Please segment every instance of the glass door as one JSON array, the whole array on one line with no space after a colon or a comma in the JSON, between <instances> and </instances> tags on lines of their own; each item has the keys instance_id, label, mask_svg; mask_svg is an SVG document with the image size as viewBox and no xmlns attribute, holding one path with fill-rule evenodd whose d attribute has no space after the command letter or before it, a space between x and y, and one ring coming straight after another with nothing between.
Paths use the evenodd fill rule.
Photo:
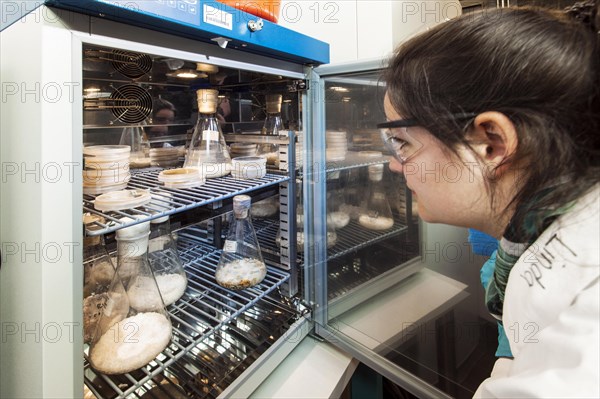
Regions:
<instances>
[{"instance_id":1,"label":"glass door","mask_svg":"<svg viewBox=\"0 0 600 399\"><path fill-rule=\"evenodd\" d=\"M478 377L464 379L470 372L464 364L477 348L494 342L495 325L480 314L480 283L465 280L459 270L480 267L485 260L472 256L465 229L437 225L427 226L419 221L417 200L408 189L403 175L392 172L389 167L390 154L386 152L376 124L386 120L383 108L385 85L381 77L384 61L375 61L342 66L319 67L312 86L318 88L318 95L313 93L313 103L317 104L314 117L313 160L314 170L306 185L313 191L306 199L312 206L304 206L305 220L314 234L310 250L314 254L315 316L317 333L349 353L404 389L419 397L471 397L479 382ZM494 357L492 349L484 360L486 367Z\"/></svg>"},{"instance_id":2,"label":"glass door","mask_svg":"<svg viewBox=\"0 0 600 399\"><path fill-rule=\"evenodd\" d=\"M354 70L319 76L319 103L324 105L320 116L323 123L313 134L319 135L319 147L314 148L314 165L321 165L320 174L314 173L311 182L320 195L314 197L312 212L314 223L314 248L322 251L324 270L319 285L324 289L327 306L327 317L323 320L331 320L369 297L398 282L419 269L410 266L419 258L419 225L413 210L413 200L402 175L389 171L390 155L385 150L376 124L385 120L383 105L385 85L381 78L380 63L356 65Z\"/></svg>"}]
</instances>

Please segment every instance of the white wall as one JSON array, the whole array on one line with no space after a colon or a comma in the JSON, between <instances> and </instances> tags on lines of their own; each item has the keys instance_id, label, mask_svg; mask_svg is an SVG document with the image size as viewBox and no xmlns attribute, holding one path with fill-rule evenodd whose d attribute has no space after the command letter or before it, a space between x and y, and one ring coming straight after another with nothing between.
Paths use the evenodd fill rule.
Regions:
<instances>
[{"instance_id":1,"label":"white wall","mask_svg":"<svg viewBox=\"0 0 600 399\"><path fill-rule=\"evenodd\" d=\"M320 1L306 0L282 0L279 23L280 25L329 43L332 61L347 61L356 59L358 48L357 16L356 1L352 0Z\"/></svg>"},{"instance_id":2,"label":"white wall","mask_svg":"<svg viewBox=\"0 0 600 399\"><path fill-rule=\"evenodd\" d=\"M279 24L329 43L331 54L331 63L346 62L384 57L389 55L397 44L435 24L454 17L461 14L461 7L458 0L426 0L420 1L398 0L345 0L327 1L305 0L282 0Z\"/></svg>"}]
</instances>

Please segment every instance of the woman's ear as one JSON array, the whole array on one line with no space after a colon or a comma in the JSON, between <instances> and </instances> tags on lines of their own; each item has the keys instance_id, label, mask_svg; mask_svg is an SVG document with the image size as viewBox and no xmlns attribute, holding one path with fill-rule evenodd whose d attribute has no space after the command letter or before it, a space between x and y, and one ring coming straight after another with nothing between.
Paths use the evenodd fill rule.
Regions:
<instances>
[{"instance_id":1,"label":"woman's ear","mask_svg":"<svg viewBox=\"0 0 600 399\"><path fill-rule=\"evenodd\" d=\"M511 120L503 113L492 111L480 113L474 120L472 130L469 132L468 137L472 147L480 158L495 171L495 177L499 177L506 170L510 163L510 157L515 153L518 143L518 139L515 127Z\"/></svg>"}]
</instances>

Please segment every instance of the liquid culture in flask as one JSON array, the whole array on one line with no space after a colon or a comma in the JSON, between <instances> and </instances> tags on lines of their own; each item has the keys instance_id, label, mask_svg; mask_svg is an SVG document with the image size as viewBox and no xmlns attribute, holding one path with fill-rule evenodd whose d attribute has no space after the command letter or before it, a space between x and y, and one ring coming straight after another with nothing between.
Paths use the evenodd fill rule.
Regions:
<instances>
[{"instance_id":1,"label":"liquid culture in flask","mask_svg":"<svg viewBox=\"0 0 600 399\"><path fill-rule=\"evenodd\" d=\"M233 289L245 289L259 284L266 277L267 269L263 260L259 244L252 224L250 215L251 197L244 195L238 195L233 198L233 211L230 217L229 230L224 245L215 276L217 283L226 288Z\"/></svg>"}]
</instances>

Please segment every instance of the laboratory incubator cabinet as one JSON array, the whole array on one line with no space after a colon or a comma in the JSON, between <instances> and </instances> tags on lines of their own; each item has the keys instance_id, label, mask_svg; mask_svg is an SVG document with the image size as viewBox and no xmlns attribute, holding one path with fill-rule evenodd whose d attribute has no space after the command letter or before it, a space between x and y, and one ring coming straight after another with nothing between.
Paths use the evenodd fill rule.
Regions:
<instances>
[{"instance_id":1,"label":"laboratory incubator cabinet","mask_svg":"<svg viewBox=\"0 0 600 399\"><path fill-rule=\"evenodd\" d=\"M48 397L82 397L84 393L98 397L248 397L308 334L337 346L419 397L468 396L469 391L452 372L469 342L450 343L452 356L439 357L445 320L463 316L456 309L468 295L465 284L440 272L446 265L472 262L465 255L441 256L436 244L463 241L462 232L443 228L429 229L419 223L412 196L401 176L392 173L375 124L383 120L381 71L386 60L329 66L329 45L220 3L201 1L157 2L77 1L56 0L24 5L4 16L1 37L1 74L2 81L0 231L2 246L0 277L2 339L0 343L0 396L13 398ZM165 307L172 330L170 341L161 353L143 367L120 373L100 372L90 359L90 340L84 334L84 298L89 298L89 280L96 278L84 250L90 242L101 243L122 270L119 238L149 223L153 228L167 219L187 281L185 294ZM201 93L210 93L219 110L214 114L228 157L263 155L268 164L253 176L215 174L203 169L205 181L172 181L165 172L191 160L206 100ZM262 282L244 289L227 289L215 281L215 272L227 241L235 196L249 196L253 227L268 271ZM103 169L95 148L113 149L124 143L132 150L121 167ZM126 188L133 191L139 203L125 209L97 201L101 195ZM437 345L428 345L415 330L432 324ZM114 179L107 182L100 175L108 170Z\"/></svg>"}]
</instances>

